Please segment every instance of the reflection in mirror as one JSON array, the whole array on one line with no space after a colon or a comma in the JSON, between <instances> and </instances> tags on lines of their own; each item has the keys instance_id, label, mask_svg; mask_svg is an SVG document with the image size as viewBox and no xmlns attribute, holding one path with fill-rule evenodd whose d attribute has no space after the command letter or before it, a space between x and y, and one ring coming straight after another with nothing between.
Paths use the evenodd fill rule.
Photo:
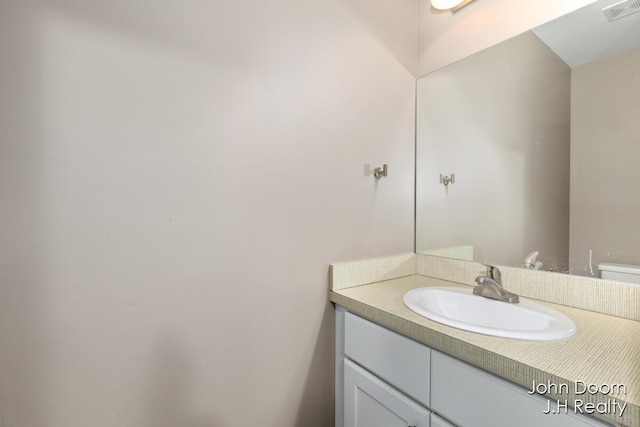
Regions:
<instances>
[{"instance_id":1,"label":"reflection in mirror","mask_svg":"<svg viewBox=\"0 0 640 427\"><path fill-rule=\"evenodd\" d=\"M492 263L599 277L598 265L603 262L640 265L640 104L640 12L609 22L602 10L616 1L601 1L450 65L418 80L417 133L416 252ZM455 174L455 181L444 186L439 177Z\"/></svg>"}]
</instances>

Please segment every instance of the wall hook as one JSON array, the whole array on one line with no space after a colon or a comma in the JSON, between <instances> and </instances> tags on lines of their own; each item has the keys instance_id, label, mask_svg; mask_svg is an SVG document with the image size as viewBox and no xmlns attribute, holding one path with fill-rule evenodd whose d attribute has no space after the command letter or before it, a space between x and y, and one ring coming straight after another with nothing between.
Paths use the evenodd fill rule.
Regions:
<instances>
[{"instance_id":1,"label":"wall hook","mask_svg":"<svg viewBox=\"0 0 640 427\"><path fill-rule=\"evenodd\" d=\"M378 179L382 177L387 177L388 169L388 168L387 164L383 164L383 166L381 167L375 168L373 172L375 178Z\"/></svg>"},{"instance_id":2,"label":"wall hook","mask_svg":"<svg viewBox=\"0 0 640 427\"><path fill-rule=\"evenodd\" d=\"M455 183L455 174L452 173L450 176L445 176L441 174L440 175L440 183L446 186L448 186L450 183L453 184Z\"/></svg>"}]
</instances>

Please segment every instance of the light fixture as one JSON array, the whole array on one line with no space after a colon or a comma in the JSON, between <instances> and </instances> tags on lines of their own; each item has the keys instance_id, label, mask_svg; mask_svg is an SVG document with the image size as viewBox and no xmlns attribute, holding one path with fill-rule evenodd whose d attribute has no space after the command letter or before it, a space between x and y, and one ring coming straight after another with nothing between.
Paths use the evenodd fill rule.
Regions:
<instances>
[{"instance_id":1,"label":"light fixture","mask_svg":"<svg viewBox=\"0 0 640 427\"><path fill-rule=\"evenodd\" d=\"M459 5L464 0L431 0L431 4L435 9L444 10L450 9L454 7Z\"/></svg>"},{"instance_id":2,"label":"light fixture","mask_svg":"<svg viewBox=\"0 0 640 427\"><path fill-rule=\"evenodd\" d=\"M452 14L458 11L469 4L475 0L431 0L431 4L433 8L441 10L451 10Z\"/></svg>"}]
</instances>

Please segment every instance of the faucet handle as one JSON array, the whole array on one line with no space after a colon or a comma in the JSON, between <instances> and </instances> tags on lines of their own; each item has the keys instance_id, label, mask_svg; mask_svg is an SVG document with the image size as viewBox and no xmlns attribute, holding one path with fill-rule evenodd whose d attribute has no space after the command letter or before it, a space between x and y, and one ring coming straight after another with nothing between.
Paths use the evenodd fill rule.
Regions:
<instances>
[{"instance_id":1,"label":"faucet handle","mask_svg":"<svg viewBox=\"0 0 640 427\"><path fill-rule=\"evenodd\" d=\"M487 267L487 276L495 281L499 284L501 284L501 273L497 266L483 263L481 264Z\"/></svg>"}]
</instances>

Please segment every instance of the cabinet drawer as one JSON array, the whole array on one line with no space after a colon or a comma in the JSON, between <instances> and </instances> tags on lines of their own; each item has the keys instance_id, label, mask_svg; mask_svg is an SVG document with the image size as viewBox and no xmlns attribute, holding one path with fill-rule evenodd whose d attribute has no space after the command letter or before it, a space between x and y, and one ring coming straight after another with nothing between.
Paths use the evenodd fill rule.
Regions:
<instances>
[{"instance_id":1,"label":"cabinet drawer","mask_svg":"<svg viewBox=\"0 0 640 427\"><path fill-rule=\"evenodd\" d=\"M578 415L572 412L556 414L545 414L548 408L548 401L544 397L529 394L524 389L474 367L433 350L431 364L432 368L431 375L432 385L431 406L432 410L448 418L461 427L471 426L476 427L510 427L515 425L525 427L602 427L606 425L590 417Z\"/></svg>"},{"instance_id":2,"label":"cabinet drawer","mask_svg":"<svg viewBox=\"0 0 640 427\"><path fill-rule=\"evenodd\" d=\"M345 314L345 355L399 390L403 392L418 402L426 406L430 405L430 349L412 340L350 313Z\"/></svg>"}]
</instances>

